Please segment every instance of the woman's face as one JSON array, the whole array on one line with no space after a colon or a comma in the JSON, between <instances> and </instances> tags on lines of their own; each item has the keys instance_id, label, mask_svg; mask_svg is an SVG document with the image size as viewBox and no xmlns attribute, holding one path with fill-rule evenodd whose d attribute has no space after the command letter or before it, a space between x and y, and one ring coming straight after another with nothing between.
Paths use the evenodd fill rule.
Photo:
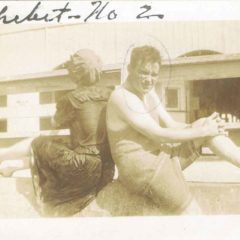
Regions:
<instances>
[{"instance_id":1,"label":"woman's face","mask_svg":"<svg viewBox=\"0 0 240 240\"><path fill-rule=\"evenodd\" d=\"M132 87L138 92L141 94L145 94L152 90L154 87L159 77L160 67L159 63L157 62L141 62L139 61L134 68L129 67L129 75Z\"/></svg>"}]
</instances>

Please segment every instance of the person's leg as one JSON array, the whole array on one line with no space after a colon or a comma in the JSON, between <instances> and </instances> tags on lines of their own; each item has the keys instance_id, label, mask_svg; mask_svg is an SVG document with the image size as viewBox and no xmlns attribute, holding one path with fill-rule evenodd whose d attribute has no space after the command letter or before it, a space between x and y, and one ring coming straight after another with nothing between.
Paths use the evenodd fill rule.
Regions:
<instances>
[{"instance_id":1,"label":"person's leg","mask_svg":"<svg viewBox=\"0 0 240 240\"><path fill-rule=\"evenodd\" d=\"M235 165L235 166L240 167L240 148L229 138L225 136L217 136L212 138L207 141L207 144L214 153L220 157L230 162Z\"/></svg>"},{"instance_id":2,"label":"person's leg","mask_svg":"<svg viewBox=\"0 0 240 240\"><path fill-rule=\"evenodd\" d=\"M21 159L27 157L31 156L30 155L31 144L34 138L27 138L29 139L25 139L7 148L1 149L0 150L0 163L5 160L12 160Z\"/></svg>"},{"instance_id":3,"label":"person's leg","mask_svg":"<svg viewBox=\"0 0 240 240\"><path fill-rule=\"evenodd\" d=\"M168 144L164 144L166 145L162 145L162 150L158 157L158 165L153 165L155 173L148 183L145 188L142 192L154 202L159 208L163 214L172 215L179 214L191 203L192 199L192 194L187 183L184 178L180 164L177 156L172 156L172 147Z\"/></svg>"},{"instance_id":4,"label":"person's leg","mask_svg":"<svg viewBox=\"0 0 240 240\"><path fill-rule=\"evenodd\" d=\"M215 154L224 159L230 162L235 165L235 166L240 167L240 147L237 146L230 138L225 135L218 135L220 136L210 137L212 138L207 138L205 143ZM205 123L206 118L203 118L198 120L193 123L193 126L197 126L196 127L201 125ZM217 122L222 121L218 113L214 113L209 117L215 118ZM198 146L197 147L202 144L201 139L199 143L199 141L197 142L196 140L195 144Z\"/></svg>"},{"instance_id":5,"label":"person's leg","mask_svg":"<svg viewBox=\"0 0 240 240\"><path fill-rule=\"evenodd\" d=\"M31 144L34 138L29 138L21 141L9 147L4 149L0 149L0 174L7 177L7 176L11 176L15 171L24 169L29 168L29 161L31 146Z\"/></svg>"},{"instance_id":6,"label":"person's leg","mask_svg":"<svg viewBox=\"0 0 240 240\"><path fill-rule=\"evenodd\" d=\"M19 170L28 169L30 167L29 164L29 157L28 157L17 160L9 160L3 161L0 165L0 174L5 177L11 177L14 172Z\"/></svg>"},{"instance_id":7,"label":"person's leg","mask_svg":"<svg viewBox=\"0 0 240 240\"><path fill-rule=\"evenodd\" d=\"M221 158L230 162L235 165L235 166L240 167L240 147L239 147L228 137L223 135L219 135L211 138L205 139L201 139L192 141L194 145L195 146L191 149L193 150L187 150L187 152L185 146L184 149L181 153L179 160L182 168L183 170L189 166L198 158L197 155L195 157L191 157L195 154L193 153L198 151L198 150L203 144L210 148L214 153L215 154Z\"/></svg>"},{"instance_id":8,"label":"person's leg","mask_svg":"<svg viewBox=\"0 0 240 240\"><path fill-rule=\"evenodd\" d=\"M192 141L194 145L195 151L197 151L201 146L205 144L207 146L217 155L222 158L230 162L235 165L235 166L240 167L240 147L239 147L228 137L224 135L220 135L218 136L200 139ZM185 153L184 157L180 157L180 163L182 167L182 169L184 169L193 163L197 158L187 157L187 154ZM206 118L202 118L197 120L192 124L192 127L198 127L202 125L206 120ZM189 156L191 156L191 150L190 152L188 151ZM217 113L214 113L216 116L217 118Z\"/></svg>"}]
</instances>

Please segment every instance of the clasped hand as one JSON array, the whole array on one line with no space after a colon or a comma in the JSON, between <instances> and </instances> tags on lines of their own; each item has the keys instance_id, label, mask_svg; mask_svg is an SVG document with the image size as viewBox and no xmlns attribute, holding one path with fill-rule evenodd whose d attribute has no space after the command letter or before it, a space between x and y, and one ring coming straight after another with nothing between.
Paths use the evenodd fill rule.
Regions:
<instances>
[{"instance_id":1,"label":"clasped hand","mask_svg":"<svg viewBox=\"0 0 240 240\"><path fill-rule=\"evenodd\" d=\"M219 113L215 112L206 118L202 118L192 123L192 127L202 127L206 133L207 136L227 135L228 135L228 132L226 130L226 124L224 120L220 117Z\"/></svg>"}]
</instances>

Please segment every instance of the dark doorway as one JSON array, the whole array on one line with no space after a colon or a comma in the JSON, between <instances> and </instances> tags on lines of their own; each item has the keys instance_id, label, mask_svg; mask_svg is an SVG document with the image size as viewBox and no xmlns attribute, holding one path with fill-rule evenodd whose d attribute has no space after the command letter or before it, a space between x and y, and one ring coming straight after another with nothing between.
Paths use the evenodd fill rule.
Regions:
<instances>
[{"instance_id":1,"label":"dark doorway","mask_svg":"<svg viewBox=\"0 0 240 240\"><path fill-rule=\"evenodd\" d=\"M196 81L192 82L192 93L193 101L195 101L194 113L192 121L199 118L208 116L215 111L220 113L223 118L228 122L233 122L240 121L240 79L223 79L221 80L208 80Z\"/></svg>"},{"instance_id":2,"label":"dark doorway","mask_svg":"<svg viewBox=\"0 0 240 240\"><path fill-rule=\"evenodd\" d=\"M214 112L219 112L228 124L228 126L235 126L230 131L230 137L240 146L240 79L235 77L234 79L208 80L195 81L191 83L190 111L190 121L193 121L199 118L208 116Z\"/></svg>"}]
</instances>

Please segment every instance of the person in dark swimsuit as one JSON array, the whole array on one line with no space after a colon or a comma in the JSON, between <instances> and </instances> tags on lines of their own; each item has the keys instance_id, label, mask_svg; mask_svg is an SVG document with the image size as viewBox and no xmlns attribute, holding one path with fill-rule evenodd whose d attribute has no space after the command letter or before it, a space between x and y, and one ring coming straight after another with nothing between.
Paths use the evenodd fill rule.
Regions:
<instances>
[{"instance_id":1,"label":"person in dark swimsuit","mask_svg":"<svg viewBox=\"0 0 240 240\"><path fill-rule=\"evenodd\" d=\"M18 148L23 157L29 155L32 151L32 160L30 163L34 188L36 193L38 202L45 214L58 215L70 215L80 210L88 204L95 196L99 190L113 179L114 171L114 166L108 145L105 122L106 104L113 89L103 86L96 86L100 78L101 68L100 59L91 50L80 50L72 56L70 60L66 65L71 78L76 83L77 88L64 96L57 102L56 111L54 118L55 125L59 128L70 128L70 142L58 137L53 137L43 136L33 139L29 139L6 150L0 156L1 159L17 158ZM69 203L67 211L62 210L63 203ZM77 207L69 207L74 205L75 202Z\"/></svg>"}]
</instances>

